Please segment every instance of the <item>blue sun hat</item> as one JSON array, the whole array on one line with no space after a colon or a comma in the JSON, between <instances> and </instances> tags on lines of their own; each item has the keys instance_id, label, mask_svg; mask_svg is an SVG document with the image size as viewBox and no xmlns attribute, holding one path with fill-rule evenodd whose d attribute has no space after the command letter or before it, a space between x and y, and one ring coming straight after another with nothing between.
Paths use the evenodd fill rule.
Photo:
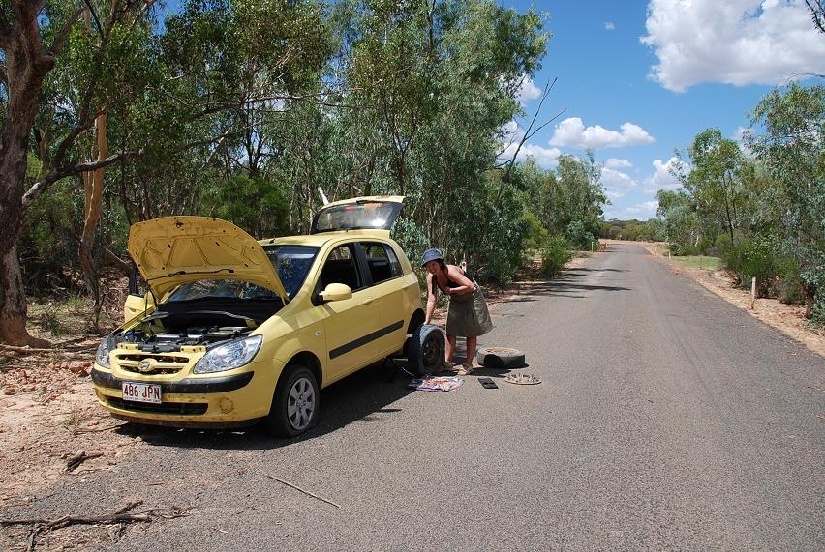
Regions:
<instances>
[{"instance_id":1,"label":"blue sun hat","mask_svg":"<svg viewBox=\"0 0 825 552\"><path fill-rule=\"evenodd\" d=\"M422 257L421 266L425 266L429 262L435 260L444 260L443 256L440 250L436 248L430 248L425 251Z\"/></svg>"}]
</instances>

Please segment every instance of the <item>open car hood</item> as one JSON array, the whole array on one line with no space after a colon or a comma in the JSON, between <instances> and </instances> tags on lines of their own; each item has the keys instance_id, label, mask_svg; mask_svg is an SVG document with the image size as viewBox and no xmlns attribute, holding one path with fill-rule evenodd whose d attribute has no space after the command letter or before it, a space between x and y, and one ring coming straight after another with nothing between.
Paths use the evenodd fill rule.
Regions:
<instances>
[{"instance_id":1,"label":"open car hood","mask_svg":"<svg viewBox=\"0 0 825 552\"><path fill-rule=\"evenodd\" d=\"M403 206L404 196L397 196L385 195L383 196L364 196L333 202L323 206L315 216L312 223L310 234L338 231L364 230L379 231L388 235Z\"/></svg>"},{"instance_id":2,"label":"open car hood","mask_svg":"<svg viewBox=\"0 0 825 552\"><path fill-rule=\"evenodd\" d=\"M288 300L287 292L269 258L255 239L237 226L222 219L188 216L179 216L146 220L132 225L129 237L128 251L136 263L139 271L156 297L160 298L180 284L207 278L223 278L251 282L273 291L280 295L285 304Z\"/></svg>"}]
</instances>

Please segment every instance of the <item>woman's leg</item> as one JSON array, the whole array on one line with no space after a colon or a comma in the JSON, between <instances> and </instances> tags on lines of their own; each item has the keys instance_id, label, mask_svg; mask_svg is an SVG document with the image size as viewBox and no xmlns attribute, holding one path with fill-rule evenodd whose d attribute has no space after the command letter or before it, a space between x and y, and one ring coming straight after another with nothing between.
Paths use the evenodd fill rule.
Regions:
<instances>
[{"instance_id":1,"label":"woman's leg","mask_svg":"<svg viewBox=\"0 0 825 552\"><path fill-rule=\"evenodd\" d=\"M452 366L454 359L454 355L456 344L456 335L446 334L445 362L445 363Z\"/></svg>"},{"instance_id":2,"label":"woman's leg","mask_svg":"<svg viewBox=\"0 0 825 552\"><path fill-rule=\"evenodd\" d=\"M466 339L466 356L465 363L470 364L471 366L475 365L475 359L477 347L477 336L468 337Z\"/></svg>"}]
</instances>

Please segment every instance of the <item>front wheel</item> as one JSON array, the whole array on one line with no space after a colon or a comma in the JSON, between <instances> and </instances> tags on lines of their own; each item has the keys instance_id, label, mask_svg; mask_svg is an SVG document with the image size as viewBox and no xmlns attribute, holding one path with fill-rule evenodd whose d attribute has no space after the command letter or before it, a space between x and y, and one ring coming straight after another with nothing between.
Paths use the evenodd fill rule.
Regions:
<instances>
[{"instance_id":1,"label":"front wheel","mask_svg":"<svg viewBox=\"0 0 825 552\"><path fill-rule=\"evenodd\" d=\"M270 411L265 420L268 430L274 435L280 437L293 437L303 433L313 426L317 419L320 406L320 390L314 374L304 366L297 363L286 367L280 378L275 390Z\"/></svg>"},{"instance_id":2,"label":"front wheel","mask_svg":"<svg viewBox=\"0 0 825 552\"><path fill-rule=\"evenodd\" d=\"M437 326L429 325L423 325L416 329L409 341L409 347L408 366L411 373L416 376L424 376L428 374L434 374L442 370L444 362L445 340L443 332Z\"/></svg>"}]
</instances>

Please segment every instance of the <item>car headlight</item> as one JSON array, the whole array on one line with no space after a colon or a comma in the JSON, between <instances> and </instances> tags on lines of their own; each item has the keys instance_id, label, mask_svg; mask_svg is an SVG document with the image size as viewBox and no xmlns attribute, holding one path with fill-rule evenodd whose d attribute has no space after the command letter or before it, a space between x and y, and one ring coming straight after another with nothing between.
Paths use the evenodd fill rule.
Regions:
<instances>
[{"instance_id":1,"label":"car headlight","mask_svg":"<svg viewBox=\"0 0 825 552\"><path fill-rule=\"evenodd\" d=\"M112 341L109 336L102 341L97 350L96 355L96 363L100 365L105 368L110 368L109 353L111 349Z\"/></svg>"},{"instance_id":2,"label":"car headlight","mask_svg":"<svg viewBox=\"0 0 825 552\"><path fill-rule=\"evenodd\" d=\"M259 351L262 340L262 335L254 335L246 338L233 341L217 347L206 353L197 363L194 369L194 373L210 373L228 370L241 366L250 362Z\"/></svg>"}]
</instances>

